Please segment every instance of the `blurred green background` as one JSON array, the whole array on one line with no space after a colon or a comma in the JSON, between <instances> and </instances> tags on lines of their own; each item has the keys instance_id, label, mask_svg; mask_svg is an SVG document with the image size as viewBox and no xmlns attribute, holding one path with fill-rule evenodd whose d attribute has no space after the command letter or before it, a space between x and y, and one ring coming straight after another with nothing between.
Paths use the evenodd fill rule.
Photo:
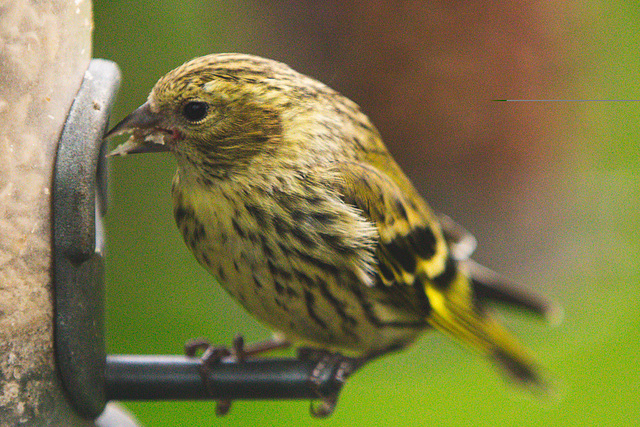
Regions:
<instances>
[{"instance_id":1,"label":"blurred green background","mask_svg":"<svg viewBox=\"0 0 640 427\"><path fill-rule=\"evenodd\" d=\"M506 321L537 354L557 383L559 398L540 402L511 389L491 365L438 334L427 334L408 350L372 363L352 378L344 389L335 415L319 422L308 416L308 402L236 402L228 416L216 419L212 402L126 402L144 426L211 425L367 425L509 426L562 425L627 426L640 420L639 314L640 202L640 102L502 103L491 99L640 99L639 9L631 3L590 1L581 4L512 2L279 1L271 2L189 0L136 2L95 1L94 56L117 61L124 75L113 123L143 102L158 77L190 58L208 53L232 51L251 53L280 60L323 81L360 103L381 130L387 145L431 204L468 227L480 241L475 259L562 302L566 312L565 322L555 329L522 315L505 313ZM110 208L106 219L109 244L107 262L107 335L109 353L182 353L182 343L193 337L207 337L215 343L227 343L240 331L249 342L264 339L270 334L232 301L191 257L173 223L169 191L175 163L169 155L153 154L110 161Z\"/></svg>"}]
</instances>

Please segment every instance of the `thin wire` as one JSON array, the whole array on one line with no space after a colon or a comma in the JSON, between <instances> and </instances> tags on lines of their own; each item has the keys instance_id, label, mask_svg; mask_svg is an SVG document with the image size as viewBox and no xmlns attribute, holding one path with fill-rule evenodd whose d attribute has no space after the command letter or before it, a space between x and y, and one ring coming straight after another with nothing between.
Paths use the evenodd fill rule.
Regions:
<instances>
[{"instance_id":1,"label":"thin wire","mask_svg":"<svg viewBox=\"0 0 640 427\"><path fill-rule=\"evenodd\" d=\"M495 99L494 102L640 102L640 99Z\"/></svg>"}]
</instances>

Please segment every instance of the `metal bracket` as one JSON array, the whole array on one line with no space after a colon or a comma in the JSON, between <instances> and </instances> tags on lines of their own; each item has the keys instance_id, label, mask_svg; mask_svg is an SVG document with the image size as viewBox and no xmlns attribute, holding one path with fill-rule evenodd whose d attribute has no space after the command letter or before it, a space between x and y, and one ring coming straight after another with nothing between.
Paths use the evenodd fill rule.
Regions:
<instances>
[{"instance_id":1,"label":"metal bracket","mask_svg":"<svg viewBox=\"0 0 640 427\"><path fill-rule=\"evenodd\" d=\"M106 210L106 171L104 135L120 79L120 73L116 63L95 59L90 62L80 89L72 106L60 138L55 166L53 188L53 250L55 301L55 347L57 364L62 382L72 404L81 416L94 419L102 413L108 400L220 399L311 399L337 396L343 384L339 375L340 361L334 360L318 372L318 362L296 359L262 359L231 363L220 363L207 369L207 383L203 381L199 359L177 356L160 356L106 355L104 335L104 280L103 261L105 241L101 219Z\"/></svg>"},{"instance_id":2,"label":"metal bracket","mask_svg":"<svg viewBox=\"0 0 640 427\"><path fill-rule=\"evenodd\" d=\"M88 418L95 418L103 411L106 401L104 378L106 356L104 338L104 286L103 259L104 241L101 218L106 208L106 171L103 138L108 122L109 115L120 81L120 72L116 64L107 60L94 59L90 63L70 111L59 141L53 184L53 250L55 301L55 347L57 364L62 382L74 406L81 415Z\"/></svg>"}]
</instances>

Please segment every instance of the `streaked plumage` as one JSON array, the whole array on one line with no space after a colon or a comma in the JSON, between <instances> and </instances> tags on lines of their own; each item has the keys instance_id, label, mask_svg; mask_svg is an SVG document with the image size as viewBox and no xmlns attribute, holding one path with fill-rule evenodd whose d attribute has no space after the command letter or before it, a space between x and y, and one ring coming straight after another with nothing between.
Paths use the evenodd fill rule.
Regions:
<instances>
[{"instance_id":1,"label":"streaked plumage","mask_svg":"<svg viewBox=\"0 0 640 427\"><path fill-rule=\"evenodd\" d=\"M476 241L448 217L435 215L385 148L378 132L356 104L319 82L294 71L284 64L253 56L237 54L219 54L197 58L173 70L157 82L146 103L116 126L108 136L132 131L132 138L112 154L152 151L172 151L179 165L172 187L176 223L197 259L237 301L255 316L296 343L368 358L408 345L423 331L433 327L458 339L503 365L514 377L526 383L542 385L543 381L530 355L484 306L485 299L501 300L547 315L553 308L542 299L502 283L494 273L468 260Z\"/></svg>"}]
</instances>

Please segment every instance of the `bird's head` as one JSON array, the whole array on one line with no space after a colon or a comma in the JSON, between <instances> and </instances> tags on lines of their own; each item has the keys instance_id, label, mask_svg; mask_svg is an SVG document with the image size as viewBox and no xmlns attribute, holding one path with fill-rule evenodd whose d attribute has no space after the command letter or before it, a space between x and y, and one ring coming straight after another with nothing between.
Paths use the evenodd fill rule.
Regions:
<instances>
[{"instance_id":1,"label":"bird's head","mask_svg":"<svg viewBox=\"0 0 640 427\"><path fill-rule=\"evenodd\" d=\"M323 85L294 71L283 63L244 54L215 54L194 59L173 70L159 80L151 91L146 102L125 118L106 134L106 138L126 133L133 134L129 140L110 153L111 156L158 151L172 151L181 164L207 170L226 168L246 164L258 154L272 155L274 151L283 148L283 122L300 112L300 106L304 99L313 99L319 92L331 91Z\"/></svg>"}]
</instances>

